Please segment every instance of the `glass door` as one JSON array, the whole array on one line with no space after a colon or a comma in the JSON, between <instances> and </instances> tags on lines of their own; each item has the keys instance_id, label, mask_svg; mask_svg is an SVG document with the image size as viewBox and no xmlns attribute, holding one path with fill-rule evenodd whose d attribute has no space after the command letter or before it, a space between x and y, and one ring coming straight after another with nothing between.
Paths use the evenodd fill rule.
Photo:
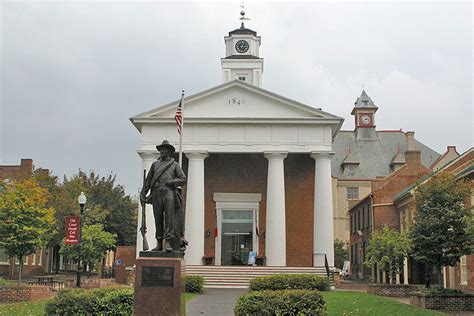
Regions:
<instances>
[{"instance_id":1,"label":"glass door","mask_svg":"<svg viewBox=\"0 0 474 316\"><path fill-rule=\"evenodd\" d=\"M247 210L222 210L222 217L221 240L221 265L247 265L249 252L253 250L253 211Z\"/></svg>"}]
</instances>

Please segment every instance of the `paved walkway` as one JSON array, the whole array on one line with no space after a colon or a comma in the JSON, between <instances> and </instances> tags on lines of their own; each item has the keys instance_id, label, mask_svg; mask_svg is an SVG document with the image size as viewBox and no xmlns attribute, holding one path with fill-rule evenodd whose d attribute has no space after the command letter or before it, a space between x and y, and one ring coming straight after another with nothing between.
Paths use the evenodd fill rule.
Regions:
<instances>
[{"instance_id":1,"label":"paved walkway","mask_svg":"<svg viewBox=\"0 0 474 316\"><path fill-rule=\"evenodd\" d=\"M191 301L187 302L186 307L186 316L200 316L204 315L211 316L233 316L233 308L238 297L249 290L246 289L205 289L204 294L198 295Z\"/></svg>"}]
</instances>

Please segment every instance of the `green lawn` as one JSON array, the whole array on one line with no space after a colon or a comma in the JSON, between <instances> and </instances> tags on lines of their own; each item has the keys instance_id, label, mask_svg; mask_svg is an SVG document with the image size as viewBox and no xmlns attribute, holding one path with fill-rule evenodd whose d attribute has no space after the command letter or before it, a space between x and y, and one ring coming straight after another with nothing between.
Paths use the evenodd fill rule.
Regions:
<instances>
[{"instance_id":1,"label":"green lawn","mask_svg":"<svg viewBox=\"0 0 474 316\"><path fill-rule=\"evenodd\" d=\"M329 292L321 292L327 304L328 316L337 315L392 315L408 316L410 315L442 315L442 314L434 311L422 309L415 306L398 302L392 299L365 293L357 292L335 291Z\"/></svg>"},{"instance_id":2,"label":"green lawn","mask_svg":"<svg viewBox=\"0 0 474 316\"><path fill-rule=\"evenodd\" d=\"M30 302L15 303L7 304L0 304L0 316L31 316L44 315L44 309L48 299L43 299L45 300L41 300Z\"/></svg>"}]
</instances>

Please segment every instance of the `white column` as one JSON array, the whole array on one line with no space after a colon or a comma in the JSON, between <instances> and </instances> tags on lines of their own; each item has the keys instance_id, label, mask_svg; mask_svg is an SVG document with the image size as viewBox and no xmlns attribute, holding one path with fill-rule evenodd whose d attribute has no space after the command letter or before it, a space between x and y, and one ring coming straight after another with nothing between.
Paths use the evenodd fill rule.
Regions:
<instances>
[{"instance_id":1,"label":"white column","mask_svg":"<svg viewBox=\"0 0 474 316\"><path fill-rule=\"evenodd\" d=\"M266 223L265 246L266 264L269 266L286 266L286 231L285 208L285 195L284 172L284 165L283 161L287 156L287 152L265 152L264 155L268 162L267 191L266 214Z\"/></svg>"},{"instance_id":2,"label":"white column","mask_svg":"<svg viewBox=\"0 0 474 316\"><path fill-rule=\"evenodd\" d=\"M408 266L408 257L405 257L404 260L404 284L409 284L408 279L408 273L409 275Z\"/></svg>"},{"instance_id":3,"label":"white column","mask_svg":"<svg viewBox=\"0 0 474 316\"><path fill-rule=\"evenodd\" d=\"M150 250L156 247L156 240L155 236L156 230L153 212L153 208L151 204L146 204L146 221L147 231L146 235ZM142 167L140 173L140 190L142 189L143 183L143 171L146 170L147 176L153 162L156 161L159 156L159 152L138 152L142 160ZM137 232L136 254L138 258L138 256L140 251L142 251L143 239L140 230L142 223L142 208L140 202L139 204Z\"/></svg>"},{"instance_id":4,"label":"white column","mask_svg":"<svg viewBox=\"0 0 474 316\"><path fill-rule=\"evenodd\" d=\"M387 280L386 275L386 271L383 271L382 276L383 280L382 281L383 284L386 284L386 278Z\"/></svg>"},{"instance_id":5,"label":"white column","mask_svg":"<svg viewBox=\"0 0 474 316\"><path fill-rule=\"evenodd\" d=\"M380 284L381 283L380 274L380 270L377 266L376 272L377 271L376 283Z\"/></svg>"},{"instance_id":6,"label":"white column","mask_svg":"<svg viewBox=\"0 0 474 316\"><path fill-rule=\"evenodd\" d=\"M198 151L194 152L185 152L185 154L188 159L188 165L187 186L185 210L185 238L189 243L186 251L185 258L186 264L191 265L202 265L202 257L204 254L204 220L205 216L204 189L204 160L209 154L205 151Z\"/></svg>"},{"instance_id":7,"label":"white column","mask_svg":"<svg viewBox=\"0 0 474 316\"><path fill-rule=\"evenodd\" d=\"M331 163L330 158L333 153L318 153L312 152L311 156L315 161L315 176L314 199L313 242L313 266L324 266L324 254L326 254L329 266L334 268L334 248L333 225L333 208L332 193L331 170Z\"/></svg>"}]
</instances>

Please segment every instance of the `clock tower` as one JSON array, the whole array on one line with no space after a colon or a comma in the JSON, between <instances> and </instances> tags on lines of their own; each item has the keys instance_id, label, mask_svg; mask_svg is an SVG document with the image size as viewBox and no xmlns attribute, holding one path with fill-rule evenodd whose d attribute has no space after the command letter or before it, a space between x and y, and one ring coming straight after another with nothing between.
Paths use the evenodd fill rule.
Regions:
<instances>
[{"instance_id":1,"label":"clock tower","mask_svg":"<svg viewBox=\"0 0 474 316\"><path fill-rule=\"evenodd\" d=\"M245 17L245 12L242 10L240 20L242 20L240 28L234 30L228 33L230 34L224 38L226 49L226 57L221 59L223 83L234 80L241 80L259 87L262 85L263 63L263 58L259 58L259 49L261 42L261 37L254 31L245 27L244 21L249 19Z\"/></svg>"},{"instance_id":2,"label":"clock tower","mask_svg":"<svg viewBox=\"0 0 474 316\"><path fill-rule=\"evenodd\" d=\"M351 113L355 118L355 130L357 135L357 139L366 140L376 139L375 128L375 113L378 109L378 108L364 90L354 103L354 107Z\"/></svg>"}]
</instances>

